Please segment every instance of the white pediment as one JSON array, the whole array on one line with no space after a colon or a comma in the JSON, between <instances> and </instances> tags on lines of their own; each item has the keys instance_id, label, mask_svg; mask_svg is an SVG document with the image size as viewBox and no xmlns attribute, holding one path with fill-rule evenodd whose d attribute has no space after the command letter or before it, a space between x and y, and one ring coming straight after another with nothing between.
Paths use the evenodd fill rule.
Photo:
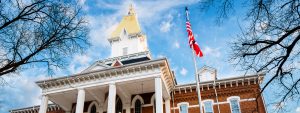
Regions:
<instances>
[{"instance_id":1,"label":"white pediment","mask_svg":"<svg viewBox=\"0 0 300 113\"><path fill-rule=\"evenodd\" d=\"M81 72L82 73L84 73L92 71L99 70L111 67L107 65L102 63L97 62L95 63L86 69Z\"/></svg>"},{"instance_id":2,"label":"white pediment","mask_svg":"<svg viewBox=\"0 0 300 113\"><path fill-rule=\"evenodd\" d=\"M206 66L204 66L198 70L199 77L201 82L210 81L212 81L216 79L217 77L217 70L214 68Z\"/></svg>"}]
</instances>

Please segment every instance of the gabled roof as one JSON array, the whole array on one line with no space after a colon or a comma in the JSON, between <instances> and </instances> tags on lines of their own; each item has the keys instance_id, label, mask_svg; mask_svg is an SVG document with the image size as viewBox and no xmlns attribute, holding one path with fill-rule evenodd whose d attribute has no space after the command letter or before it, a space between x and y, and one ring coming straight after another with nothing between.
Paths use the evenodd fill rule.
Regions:
<instances>
[{"instance_id":1,"label":"gabled roof","mask_svg":"<svg viewBox=\"0 0 300 113\"><path fill-rule=\"evenodd\" d=\"M117 57L109 58L97 61L94 63L89 67L81 72L81 73L85 73L91 71L103 69L113 67L111 66L114 62L115 64L115 61L119 61L122 65L125 65L133 63L140 62L144 61L151 60L151 56L149 51L143 51L145 52L141 52L127 55Z\"/></svg>"},{"instance_id":2,"label":"gabled roof","mask_svg":"<svg viewBox=\"0 0 300 113\"><path fill-rule=\"evenodd\" d=\"M116 67L124 65L118 60L115 60L114 63L111 64L112 67Z\"/></svg>"},{"instance_id":3,"label":"gabled roof","mask_svg":"<svg viewBox=\"0 0 300 113\"><path fill-rule=\"evenodd\" d=\"M112 67L110 66L100 62L96 62L89 67L81 72L82 73L84 73L90 71L101 69Z\"/></svg>"}]
</instances>

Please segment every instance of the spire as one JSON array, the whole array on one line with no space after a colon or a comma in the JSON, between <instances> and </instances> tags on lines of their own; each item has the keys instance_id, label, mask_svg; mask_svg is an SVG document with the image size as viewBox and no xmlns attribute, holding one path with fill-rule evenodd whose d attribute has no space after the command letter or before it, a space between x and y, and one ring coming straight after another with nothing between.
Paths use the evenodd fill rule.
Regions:
<instances>
[{"instance_id":1,"label":"spire","mask_svg":"<svg viewBox=\"0 0 300 113\"><path fill-rule=\"evenodd\" d=\"M128 15L132 15L135 14L135 11L132 4L130 4L129 8Z\"/></svg>"}]
</instances>

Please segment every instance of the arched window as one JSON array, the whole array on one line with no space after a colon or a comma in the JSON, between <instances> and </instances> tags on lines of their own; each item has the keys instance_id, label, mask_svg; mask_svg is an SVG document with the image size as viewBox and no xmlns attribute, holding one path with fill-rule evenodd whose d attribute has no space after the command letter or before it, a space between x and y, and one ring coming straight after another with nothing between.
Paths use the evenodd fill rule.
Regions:
<instances>
[{"instance_id":1,"label":"arched window","mask_svg":"<svg viewBox=\"0 0 300 113\"><path fill-rule=\"evenodd\" d=\"M118 97L117 96L116 103L116 111L115 109L116 113L122 113L123 108L122 107L122 102L120 98Z\"/></svg>"},{"instance_id":2,"label":"arched window","mask_svg":"<svg viewBox=\"0 0 300 113\"><path fill-rule=\"evenodd\" d=\"M141 102L138 98L138 100L136 100L135 105L135 113L141 113L142 109L141 108Z\"/></svg>"},{"instance_id":3,"label":"arched window","mask_svg":"<svg viewBox=\"0 0 300 113\"><path fill-rule=\"evenodd\" d=\"M91 107L90 113L96 113L97 110L95 104Z\"/></svg>"}]
</instances>

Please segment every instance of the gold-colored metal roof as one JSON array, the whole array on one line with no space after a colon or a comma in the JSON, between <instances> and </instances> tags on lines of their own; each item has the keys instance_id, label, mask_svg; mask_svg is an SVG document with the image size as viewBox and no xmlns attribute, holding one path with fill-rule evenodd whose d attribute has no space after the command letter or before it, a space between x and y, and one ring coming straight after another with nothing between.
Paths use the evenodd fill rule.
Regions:
<instances>
[{"instance_id":1,"label":"gold-colored metal roof","mask_svg":"<svg viewBox=\"0 0 300 113\"><path fill-rule=\"evenodd\" d=\"M128 15L124 16L121 21L117 27L112 33L110 38L108 39L113 39L119 37L121 33L123 30L124 28L128 34L133 34L140 33L141 31L136 15L134 10L131 4L129 10Z\"/></svg>"}]
</instances>

